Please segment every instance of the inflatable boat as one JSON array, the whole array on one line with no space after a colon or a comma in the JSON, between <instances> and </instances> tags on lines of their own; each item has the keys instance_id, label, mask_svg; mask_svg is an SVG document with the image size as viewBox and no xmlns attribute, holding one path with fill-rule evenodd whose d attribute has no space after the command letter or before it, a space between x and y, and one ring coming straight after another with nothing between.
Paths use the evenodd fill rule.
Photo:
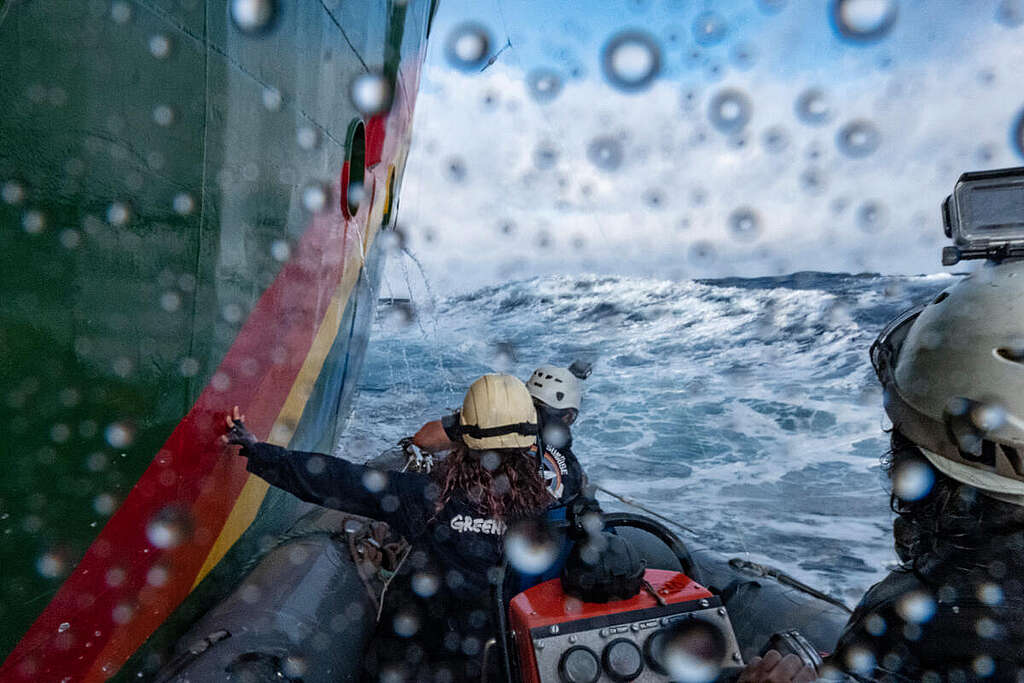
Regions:
<instances>
[{"instance_id":1,"label":"inflatable boat","mask_svg":"<svg viewBox=\"0 0 1024 683\"><path fill-rule=\"evenodd\" d=\"M566 593L557 577L513 595L496 589L495 606L503 637L488 645L483 657L500 659L504 680L516 683L595 683L599 681L668 681L681 664L665 654L665 644L683 628L708 628L701 646L710 648L710 661L696 662L692 680L714 680L721 672L735 669L765 649L776 634L792 634L813 656L830 651L850 613L842 604L775 571L705 549L690 548L668 525L649 515L614 511L603 515L604 528L629 542L644 560L647 589L626 600L586 604ZM175 645L155 679L161 683L222 680L327 682L359 680L362 653L373 630L389 578L400 568L405 546L381 522L315 507L284 534L276 538L233 593L202 616Z\"/></svg>"}]
</instances>

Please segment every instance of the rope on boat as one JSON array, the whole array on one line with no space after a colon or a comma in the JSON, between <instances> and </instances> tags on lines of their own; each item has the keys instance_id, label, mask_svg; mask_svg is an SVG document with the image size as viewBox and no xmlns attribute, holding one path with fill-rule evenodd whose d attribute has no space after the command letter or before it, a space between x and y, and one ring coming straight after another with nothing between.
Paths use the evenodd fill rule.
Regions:
<instances>
[{"instance_id":1,"label":"rope on boat","mask_svg":"<svg viewBox=\"0 0 1024 683\"><path fill-rule=\"evenodd\" d=\"M854 611L838 598L820 591L773 567L738 558L733 558L728 561L730 566L737 570L773 579L780 583L805 593L840 608L851 615Z\"/></svg>"},{"instance_id":2,"label":"rope on boat","mask_svg":"<svg viewBox=\"0 0 1024 683\"><path fill-rule=\"evenodd\" d=\"M596 490L600 491L628 505L636 508L654 517L696 536L700 536L697 531L650 509L631 498L618 494L600 485L595 485Z\"/></svg>"}]
</instances>

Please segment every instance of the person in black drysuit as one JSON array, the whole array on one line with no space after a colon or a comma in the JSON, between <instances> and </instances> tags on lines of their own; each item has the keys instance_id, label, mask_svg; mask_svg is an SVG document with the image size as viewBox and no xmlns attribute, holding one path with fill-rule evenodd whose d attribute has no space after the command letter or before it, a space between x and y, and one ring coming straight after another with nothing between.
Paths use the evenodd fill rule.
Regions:
<instances>
[{"instance_id":1,"label":"person in black drysuit","mask_svg":"<svg viewBox=\"0 0 1024 683\"><path fill-rule=\"evenodd\" d=\"M905 436L894 430L889 468L891 478L909 477L923 471L935 480L926 496L918 500L902 500L893 492L893 507L899 515L894 524L895 545L902 565L868 590L851 617L828 663L859 681L1018 681L1024 679L1024 532L1024 508L989 497L980 490L946 476L931 465Z\"/></svg>"},{"instance_id":2,"label":"person in black drysuit","mask_svg":"<svg viewBox=\"0 0 1024 683\"><path fill-rule=\"evenodd\" d=\"M497 635L490 602L490 582L500 579L495 570L503 564L503 539L509 525L541 516L551 501L528 450L538 431L535 409L523 383L507 375L486 375L470 386L461 412L462 441L432 475L410 472L383 472L322 454L293 451L259 442L244 427L236 407L228 420L227 443L240 445L251 472L306 501L385 521L411 544L409 555L386 591L381 619L364 659L364 681L480 681L486 642Z\"/></svg>"},{"instance_id":3,"label":"person in black drysuit","mask_svg":"<svg viewBox=\"0 0 1024 683\"><path fill-rule=\"evenodd\" d=\"M870 349L873 365L885 391L885 409L892 421L891 448L886 464L892 485L891 506L898 516L894 523L895 548L902 564L867 592L849 621L828 664L860 681L1024 681L1024 420L1024 260L990 265L951 286L927 305L893 320Z\"/></svg>"}]
</instances>

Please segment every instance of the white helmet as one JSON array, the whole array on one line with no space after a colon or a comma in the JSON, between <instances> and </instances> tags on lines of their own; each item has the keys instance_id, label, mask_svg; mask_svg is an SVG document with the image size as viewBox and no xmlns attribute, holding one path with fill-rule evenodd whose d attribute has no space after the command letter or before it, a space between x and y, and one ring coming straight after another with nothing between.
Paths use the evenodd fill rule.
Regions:
<instances>
[{"instance_id":1,"label":"white helmet","mask_svg":"<svg viewBox=\"0 0 1024 683\"><path fill-rule=\"evenodd\" d=\"M940 293L932 302L891 322L872 346L871 359L885 390L885 407L895 427L913 441L938 470L954 479L977 488L998 499L1024 506L1024 261L1013 261L980 270Z\"/></svg>"},{"instance_id":2,"label":"white helmet","mask_svg":"<svg viewBox=\"0 0 1024 683\"><path fill-rule=\"evenodd\" d=\"M542 365L536 369L526 384L530 395L536 400L554 409L574 409L579 412L581 397L581 380L568 369L550 365Z\"/></svg>"},{"instance_id":3,"label":"white helmet","mask_svg":"<svg viewBox=\"0 0 1024 683\"><path fill-rule=\"evenodd\" d=\"M537 413L529 394L521 381L509 375L491 374L477 379L468 390L460 414L462 441L470 448L478 450L509 448L528 448L536 443L538 431Z\"/></svg>"}]
</instances>

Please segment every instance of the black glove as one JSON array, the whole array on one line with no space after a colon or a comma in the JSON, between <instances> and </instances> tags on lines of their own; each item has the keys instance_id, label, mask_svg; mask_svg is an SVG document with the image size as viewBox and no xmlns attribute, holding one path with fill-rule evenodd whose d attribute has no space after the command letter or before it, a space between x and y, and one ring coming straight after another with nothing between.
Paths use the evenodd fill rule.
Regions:
<instances>
[{"instance_id":1,"label":"black glove","mask_svg":"<svg viewBox=\"0 0 1024 683\"><path fill-rule=\"evenodd\" d=\"M258 440L254 434L246 428L241 419L233 421L233 425L226 431L227 443L230 445L240 445L244 449L250 448L256 444Z\"/></svg>"},{"instance_id":2,"label":"black glove","mask_svg":"<svg viewBox=\"0 0 1024 683\"><path fill-rule=\"evenodd\" d=\"M569 536L575 540L583 540L601 531L603 526L602 510L594 495L593 487L588 486L569 503L566 513L567 520L569 524Z\"/></svg>"}]
</instances>

